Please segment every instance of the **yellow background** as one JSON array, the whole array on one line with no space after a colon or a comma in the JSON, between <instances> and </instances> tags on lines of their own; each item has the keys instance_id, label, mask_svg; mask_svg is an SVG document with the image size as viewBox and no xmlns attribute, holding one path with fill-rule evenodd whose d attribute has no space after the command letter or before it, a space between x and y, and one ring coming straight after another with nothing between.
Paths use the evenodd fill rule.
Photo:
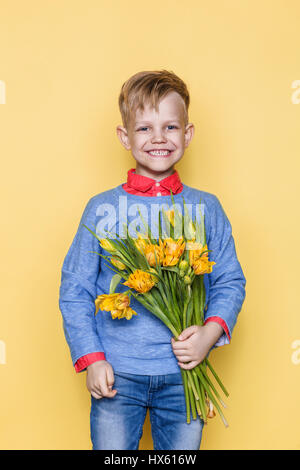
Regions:
<instances>
[{"instance_id":1,"label":"yellow background","mask_svg":"<svg viewBox=\"0 0 300 470\"><path fill-rule=\"evenodd\" d=\"M217 194L232 224L238 256L247 280L246 299L230 344L214 351L210 358L230 393L225 414L230 426L226 429L218 415L204 429L201 449L300 449L299 422L300 363L291 343L300 339L299 303L299 157L300 91L291 87L300 77L300 3L295 0L158 1L142 2L133 0L108 2L100 0L0 1L0 79L6 83L6 104L0 105L1 197L1 312L0 339L6 347L6 364L0 364L1 395L0 408L0 449L90 449L89 424L90 396L85 386L85 374L75 374L63 333L58 301L61 265L78 226L83 209L91 196L126 181L127 171L135 162L118 141L115 129L121 122L117 101L122 83L137 71L163 68L176 72L187 84L191 95L190 118L196 129L193 141L176 168L185 184ZM140 449L152 449L151 431L147 415Z\"/></svg>"}]
</instances>

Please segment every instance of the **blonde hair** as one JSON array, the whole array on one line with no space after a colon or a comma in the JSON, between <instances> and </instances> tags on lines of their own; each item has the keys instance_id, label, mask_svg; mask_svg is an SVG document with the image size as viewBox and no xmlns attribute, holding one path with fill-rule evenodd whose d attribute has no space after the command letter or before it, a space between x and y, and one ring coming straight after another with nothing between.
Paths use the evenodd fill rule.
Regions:
<instances>
[{"instance_id":1,"label":"blonde hair","mask_svg":"<svg viewBox=\"0 0 300 470\"><path fill-rule=\"evenodd\" d=\"M158 112L159 101L170 92L173 91L177 92L182 98L184 103L184 114L185 126L188 122L188 110L190 102L190 96L186 85L177 75L170 71L165 70L155 71L145 71L139 72L130 77L122 86L119 98L119 107L124 127L128 129L131 118L135 116L137 109L144 111L144 107L145 103L149 103Z\"/></svg>"}]
</instances>

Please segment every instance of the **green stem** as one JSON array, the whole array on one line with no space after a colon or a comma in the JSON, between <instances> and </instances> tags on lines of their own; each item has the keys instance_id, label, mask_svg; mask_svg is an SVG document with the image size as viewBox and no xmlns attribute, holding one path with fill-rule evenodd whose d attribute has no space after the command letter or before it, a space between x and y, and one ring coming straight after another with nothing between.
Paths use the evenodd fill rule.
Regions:
<instances>
[{"instance_id":1,"label":"green stem","mask_svg":"<svg viewBox=\"0 0 300 470\"><path fill-rule=\"evenodd\" d=\"M195 402L198 415L200 416L201 415L200 400L196 400Z\"/></svg>"},{"instance_id":2,"label":"green stem","mask_svg":"<svg viewBox=\"0 0 300 470\"><path fill-rule=\"evenodd\" d=\"M189 370L187 372L188 379L194 394L196 400L199 400L199 398L193 379L193 377Z\"/></svg>"},{"instance_id":3,"label":"green stem","mask_svg":"<svg viewBox=\"0 0 300 470\"><path fill-rule=\"evenodd\" d=\"M222 420L226 427L228 426L228 424L216 399L213 395L210 389L208 384L203 376L199 370L195 372L199 375L201 382L207 393L212 402L215 406L220 415Z\"/></svg>"},{"instance_id":4,"label":"green stem","mask_svg":"<svg viewBox=\"0 0 300 470\"><path fill-rule=\"evenodd\" d=\"M204 386L202 382L200 382L200 391L203 405L204 411L203 419L206 424L207 420L207 417L205 405L206 405L205 402L205 395Z\"/></svg>"},{"instance_id":5,"label":"green stem","mask_svg":"<svg viewBox=\"0 0 300 470\"><path fill-rule=\"evenodd\" d=\"M171 331L175 337L176 338L179 336L180 332L177 332L176 328L175 328L166 315L162 312L154 298L149 292L145 294L141 294L144 296L142 297L132 292L132 295L135 297L137 301L143 305L162 321ZM149 301L146 300L148 299Z\"/></svg>"},{"instance_id":6,"label":"green stem","mask_svg":"<svg viewBox=\"0 0 300 470\"><path fill-rule=\"evenodd\" d=\"M183 316L183 328L184 330L187 326L187 320L186 313L189 301L189 299L185 299L184 304L182 316Z\"/></svg>"},{"instance_id":7,"label":"green stem","mask_svg":"<svg viewBox=\"0 0 300 470\"><path fill-rule=\"evenodd\" d=\"M199 283L200 297L200 311L201 325L203 325L204 321L204 314L205 296L205 292L204 279L203 275L200 275Z\"/></svg>"},{"instance_id":8,"label":"green stem","mask_svg":"<svg viewBox=\"0 0 300 470\"><path fill-rule=\"evenodd\" d=\"M190 418L190 407L189 392L188 388L187 379L185 372L185 370L181 369L180 368L182 377L184 388L185 397L186 407L187 423L190 423L191 419Z\"/></svg>"},{"instance_id":9,"label":"green stem","mask_svg":"<svg viewBox=\"0 0 300 470\"><path fill-rule=\"evenodd\" d=\"M195 406L195 399L192 388L189 381L187 379L187 384L189 395L191 406L192 413L193 419L195 419L197 418Z\"/></svg>"},{"instance_id":10,"label":"green stem","mask_svg":"<svg viewBox=\"0 0 300 470\"><path fill-rule=\"evenodd\" d=\"M215 378L221 388L226 396L228 397L229 395L228 391L226 389L222 383L218 376L214 370L207 357L205 360L208 366Z\"/></svg>"},{"instance_id":11,"label":"green stem","mask_svg":"<svg viewBox=\"0 0 300 470\"><path fill-rule=\"evenodd\" d=\"M171 308L173 315L174 320L176 321L177 327L177 328L181 329L180 314L179 316L176 299L174 297L172 289L170 277L171 273L170 271L165 271L165 275L164 275L168 293L168 295L170 302L169 308Z\"/></svg>"},{"instance_id":12,"label":"green stem","mask_svg":"<svg viewBox=\"0 0 300 470\"><path fill-rule=\"evenodd\" d=\"M194 304L195 316L195 320L197 325L201 325L202 323L201 324L200 303L200 297L199 282L199 278L197 275L193 283L193 292Z\"/></svg>"},{"instance_id":13,"label":"green stem","mask_svg":"<svg viewBox=\"0 0 300 470\"><path fill-rule=\"evenodd\" d=\"M191 296L188 303L186 314L186 325L187 327L191 326L191 322L193 314L193 306L194 306L192 294Z\"/></svg>"},{"instance_id":14,"label":"green stem","mask_svg":"<svg viewBox=\"0 0 300 470\"><path fill-rule=\"evenodd\" d=\"M216 396L216 400L219 400L223 407L226 408L226 406L225 404L220 397L218 393L213 385L210 381L208 377L203 374L200 370L195 368L200 381L204 385L205 389L211 388L211 393L213 393L214 392Z\"/></svg>"},{"instance_id":15,"label":"green stem","mask_svg":"<svg viewBox=\"0 0 300 470\"><path fill-rule=\"evenodd\" d=\"M165 294L164 289L160 282L157 285L157 286L162 297L164 301L165 305L166 309L167 308L169 316L173 317L169 320L171 320L173 324L176 324L176 328L180 327L180 321L178 326L178 320L170 307L170 299L171 298L167 298ZM168 297L169 297L169 292L167 288L166 290ZM164 278L164 283L165 285L166 281ZM167 287L166 284L165 287Z\"/></svg>"},{"instance_id":16,"label":"green stem","mask_svg":"<svg viewBox=\"0 0 300 470\"><path fill-rule=\"evenodd\" d=\"M201 372L204 377L215 394L216 396L224 407L226 408L226 406L222 400L218 392L214 386L206 372L205 367L202 363L195 367L197 367L199 368Z\"/></svg>"},{"instance_id":17,"label":"green stem","mask_svg":"<svg viewBox=\"0 0 300 470\"><path fill-rule=\"evenodd\" d=\"M180 312L178 303L176 297L176 293L174 287L174 282L173 278L174 274L177 275L174 272L168 271L168 275L169 283L171 291L173 302L173 306L177 317L180 324L181 326Z\"/></svg>"},{"instance_id":18,"label":"green stem","mask_svg":"<svg viewBox=\"0 0 300 470\"><path fill-rule=\"evenodd\" d=\"M177 330L177 331L181 332L182 331L182 327L180 321L173 315L172 314L170 319L170 308L167 308L164 303L160 294L160 290L156 287L151 288L151 294L155 300L155 301L159 306L159 307L164 313L167 318L172 321L172 323Z\"/></svg>"},{"instance_id":19,"label":"green stem","mask_svg":"<svg viewBox=\"0 0 300 470\"><path fill-rule=\"evenodd\" d=\"M209 397L219 413L223 422L226 427L228 427L228 424L222 411L214 396L212 394L208 387L206 390Z\"/></svg>"},{"instance_id":20,"label":"green stem","mask_svg":"<svg viewBox=\"0 0 300 470\"><path fill-rule=\"evenodd\" d=\"M205 410L203 400L201 393L200 387L201 383L199 380L199 378L195 372L193 368L191 371L193 376L195 385L199 396L199 404L201 415L204 421L205 421L205 417L204 419L205 414Z\"/></svg>"}]
</instances>

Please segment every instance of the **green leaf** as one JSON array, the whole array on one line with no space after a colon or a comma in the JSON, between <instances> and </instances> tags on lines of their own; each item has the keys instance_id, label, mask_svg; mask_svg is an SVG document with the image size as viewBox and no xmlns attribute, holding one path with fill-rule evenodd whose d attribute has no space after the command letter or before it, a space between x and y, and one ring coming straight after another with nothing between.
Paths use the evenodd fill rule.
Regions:
<instances>
[{"instance_id":1,"label":"green leaf","mask_svg":"<svg viewBox=\"0 0 300 470\"><path fill-rule=\"evenodd\" d=\"M162 214L165 226L165 229L163 234L164 236L164 238L174 238L174 228L168 217L164 208L161 208L161 214ZM168 211L171 210L168 205L167 202L166 204L168 207Z\"/></svg>"},{"instance_id":2,"label":"green leaf","mask_svg":"<svg viewBox=\"0 0 300 470\"><path fill-rule=\"evenodd\" d=\"M189 240L193 238L194 238L195 226L189 213L184 197L182 196L183 203L184 209L184 234L185 238Z\"/></svg>"},{"instance_id":3,"label":"green leaf","mask_svg":"<svg viewBox=\"0 0 300 470\"><path fill-rule=\"evenodd\" d=\"M176 267L162 266L161 269L164 270L168 271L172 271L179 275L179 269Z\"/></svg>"},{"instance_id":4,"label":"green leaf","mask_svg":"<svg viewBox=\"0 0 300 470\"><path fill-rule=\"evenodd\" d=\"M145 230L145 235L147 235L149 239L151 239L152 241L153 238L150 227L149 226L145 220L144 221L144 217L143 217L139 207L138 208L138 212L143 223Z\"/></svg>"},{"instance_id":5,"label":"green leaf","mask_svg":"<svg viewBox=\"0 0 300 470\"><path fill-rule=\"evenodd\" d=\"M199 208L200 224L195 218L196 232L196 242L200 243L204 245L206 244L206 239L205 226L204 219L205 221L205 216L206 215L202 214L201 207L201 197L199 203Z\"/></svg>"},{"instance_id":6,"label":"green leaf","mask_svg":"<svg viewBox=\"0 0 300 470\"><path fill-rule=\"evenodd\" d=\"M109 294L111 294L115 293L115 290L117 286L122 278L122 276L118 274L115 274L112 278L110 283Z\"/></svg>"},{"instance_id":7,"label":"green leaf","mask_svg":"<svg viewBox=\"0 0 300 470\"><path fill-rule=\"evenodd\" d=\"M186 314L186 323L187 327L191 325L191 319L193 312L193 297L191 296L189 300L189 301Z\"/></svg>"}]
</instances>

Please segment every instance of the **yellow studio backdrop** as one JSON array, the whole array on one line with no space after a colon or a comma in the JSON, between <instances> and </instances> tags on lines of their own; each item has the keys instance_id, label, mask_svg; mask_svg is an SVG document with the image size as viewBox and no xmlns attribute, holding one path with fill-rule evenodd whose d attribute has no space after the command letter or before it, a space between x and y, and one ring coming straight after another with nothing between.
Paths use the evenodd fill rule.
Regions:
<instances>
[{"instance_id":1,"label":"yellow studio backdrop","mask_svg":"<svg viewBox=\"0 0 300 470\"><path fill-rule=\"evenodd\" d=\"M175 2L170 0L142 3L136 0L107 2L100 0L25 1L0 0L0 76L1 234L0 412L0 449L90 449L89 422L90 397L85 384L85 373L75 374L63 332L58 300L62 262L77 229L84 207L90 197L126 181L127 170L136 163L118 141L115 129L121 122L117 101L122 83L139 70L165 69L173 71L187 83L191 97L189 116L195 127L195 136L177 168L185 184L217 194L232 224L237 253L247 280L246 299L234 331L231 344L212 351L213 364L230 393L225 414L230 426L226 429L218 415L204 428L201 449L300 449L299 421L300 351L299 288L299 182L300 68L299 55L300 33L300 3L295 0L244 0ZM139 449L153 449L148 415Z\"/></svg>"}]
</instances>

